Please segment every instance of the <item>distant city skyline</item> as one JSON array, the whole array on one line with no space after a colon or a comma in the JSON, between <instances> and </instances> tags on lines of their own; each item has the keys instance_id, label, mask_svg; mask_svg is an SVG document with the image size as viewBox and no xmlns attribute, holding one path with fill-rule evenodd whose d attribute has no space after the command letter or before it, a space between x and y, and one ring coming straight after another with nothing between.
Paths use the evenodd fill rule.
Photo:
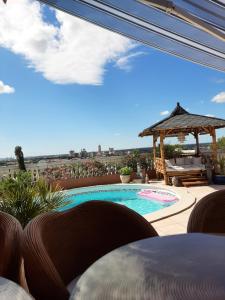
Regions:
<instances>
[{"instance_id":1,"label":"distant city skyline","mask_svg":"<svg viewBox=\"0 0 225 300\"><path fill-rule=\"evenodd\" d=\"M14 147L21 145L25 156L34 156L67 153L72 149L84 149L94 152L99 144L102 151L109 148L120 149L152 147L152 137L139 138L138 134L145 128L169 115L179 101L184 108L193 113L225 118L225 74L189 62L150 48L81 20L47 7L31 0L8 1L7 6L0 1L0 107L1 114L0 123L0 157L14 157ZM200 142L211 142L210 136L200 136ZM225 134L225 129L217 130L217 138ZM167 139L165 143L177 143L177 139ZM185 143L194 143L194 139L189 137Z\"/></svg>"}]
</instances>

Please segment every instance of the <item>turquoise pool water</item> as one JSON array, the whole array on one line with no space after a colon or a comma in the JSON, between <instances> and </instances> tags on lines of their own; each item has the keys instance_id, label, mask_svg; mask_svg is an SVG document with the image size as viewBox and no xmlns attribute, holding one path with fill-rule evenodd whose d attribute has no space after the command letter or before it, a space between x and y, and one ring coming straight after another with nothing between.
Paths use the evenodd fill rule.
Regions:
<instances>
[{"instance_id":1,"label":"turquoise pool water","mask_svg":"<svg viewBox=\"0 0 225 300\"><path fill-rule=\"evenodd\" d=\"M146 198L139 195L138 194L142 189L146 189L146 185L144 188L143 186L131 187L131 185L120 186L116 185L109 185L111 186L98 187L94 187L78 189L71 190L67 192L68 198L71 202L70 204L63 208L63 210L73 207L85 202L93 200L102 200L116 203L127 206L129 208L137 212L142 215L144 215L164 208L174 204L176 200L172 202L166 203L152 199ZM153 190L157 192L156 188ZM169 191L168 193L170 196L171 194Z\"/></svg>"}]
</instances>

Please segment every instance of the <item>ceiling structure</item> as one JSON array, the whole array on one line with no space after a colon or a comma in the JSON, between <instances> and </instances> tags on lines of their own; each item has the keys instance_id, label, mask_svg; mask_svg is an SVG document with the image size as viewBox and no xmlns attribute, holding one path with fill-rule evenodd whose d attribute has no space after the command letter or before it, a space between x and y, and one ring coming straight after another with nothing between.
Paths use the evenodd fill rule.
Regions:
<instances>
[{"instance_id":1,"label":"ceiling structure","mask_svg":"<svg viewBox=\"0 0 225 300\"><path fill-rule=\"evenodd\" d=\"M217 70L225 72L225 0L175 0L171 1L163 0L128 0L124 1L112 0L39 0L44 3L103 27L155 48L205 66L213 68Z\"/></svg>"}]
</instances>

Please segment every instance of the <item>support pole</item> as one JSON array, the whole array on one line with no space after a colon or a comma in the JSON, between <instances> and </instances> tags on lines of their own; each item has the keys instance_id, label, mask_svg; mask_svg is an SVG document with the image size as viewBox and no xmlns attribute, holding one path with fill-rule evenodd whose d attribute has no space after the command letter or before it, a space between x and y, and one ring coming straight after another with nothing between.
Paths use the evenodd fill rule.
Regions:
<instances>
[{"instance_id":1,"label":"support pole","mask_svg":"<svg viewBox=\"0 0 225 300\"><path fill-rule=\"evenodd\" d=\"M161 159L163 171L164 180L166 185L168 184L168 177L166 173L165 155L164 150L164 136L165 136L163 132L160 132L160 147Z\"/></svg>"},{"instance_id":2,"label":"support pole","mask_svg":"<svg viewBox=\"0 0 225 300\"><path fill-rule=\"evenodd\" d=\"M196 154L198 157L200 153L199 142L199 138L198 131L196 131L195 130L194 135L196 142Z\"/></svg>"},{"instance_id":3,"label":"support pole","mask_svg":"<svg viewBox=\"0 0 225 300\"><path fill-rule=\"evenodd\" d=\"M210 132L211 132L210 134L212 137L212 158L215 165L215 170L216 168L217 154L217 150L216 135L215 128L212 128Z\"/></svg>"},{"instance_id":4,"label":"support pole","mask_svg":"<svg viewBox=\"0 0 225 300\"><path fill-rule=\"evenodd\" d=\"M154 163L155 165L156 157L156 145L157 137L153 135L153 157Z\"/></svg>"},{"instance_id":5,"label":"support pole","mask_svg":"<svg viewBox=\"0 0 225 300\"><path fill-rule=\"evenodd\" d=\"M156 175L157 180L159 176L156 164L156 145L157 137L153 135L153 164L156 174Z\"/></svg>"}]
</instances>

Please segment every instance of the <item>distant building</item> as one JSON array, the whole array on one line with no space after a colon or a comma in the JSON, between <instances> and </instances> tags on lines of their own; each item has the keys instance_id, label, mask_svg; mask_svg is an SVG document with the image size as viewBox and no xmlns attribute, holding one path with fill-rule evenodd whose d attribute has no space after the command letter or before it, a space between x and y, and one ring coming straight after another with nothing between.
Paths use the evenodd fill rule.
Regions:
<instances>
[{"instance_id":1,"label":"distant building","mask_svg":"<svg viewBox=\"0 0 225 300\"><path fill-rule=\"evenodd\" d=\"M76 157L75 156L75 151L74 150L70 150L69 152L69 156L72 158Z\"/></svg>"},{"instance_id":2,"label":"distant building","mask_svg":"<svg viewBox=\"0 0 225 300\"><path fill-rule=\"evenodd\" d=\"M112 148L110 147L108 152L110 156L111 155L114 155L115 153L114 148Z\"/></svg>"},{"instance_id":3,"label":"distant building","mask_svg":"<svg viewBox=\"0 0 225 300\"><path fill-rule=\"evenodd\" d=\"M102 154L102 152L101 145L98 145L98 147L97 156L101 156Z\"/></svg>"},{"instance_id":4,"label":"distant building","mask_svg":"<svg viewBox=\"0 0 225 300\"><path fill-rule=\"evenodd\" d=\"M95 152L89 152L89 156L90 158L94 158L95 156Z\"/></svg>"},{"instance_id":5,"label":"distant building","mask_svg":"<svg viewBox=\"0 0 225 300\"><path fill-rule=\"evenodd\" d=\"M79 154L80 158L87 158L88 157L88 153L87 153L86 149L83 148L82 150L81 148L80 155Z\"/></svg>"}]
</instances>

